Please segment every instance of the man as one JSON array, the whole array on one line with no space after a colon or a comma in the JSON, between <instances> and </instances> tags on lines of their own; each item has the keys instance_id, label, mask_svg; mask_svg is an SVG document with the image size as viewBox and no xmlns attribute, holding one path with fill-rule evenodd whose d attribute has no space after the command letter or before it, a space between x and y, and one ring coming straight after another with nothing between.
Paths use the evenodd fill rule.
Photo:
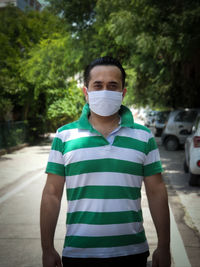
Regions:
<instances>
[{"instance_id":1,"label":"man","mask_svg":"<svg viewBox=\"0 0 200 267\"><path fill-rule=\"evenodd\" d=\"M67 231L64 244L62 261L64 266L117 266L132 266L141 267L146 266L149 250L143 227L143 223L141 207L141 186L144 181L147 196L152 217L156 228L158 239L158 245L153 255L153 267L170 267L170 228L168 203L166 189L161 176L162 169L158 150L154 139L149 129L141 125L134 123L130 110L121 104L126 93L125 84L125 71L118 61L109 57L104 57L95 60L87 67L84 75L85 83L83 90L87 103L84 107L82 114L79 120L59 128L53 142L46 171L48 175L41 202L41 238L43 253L43 267L49 267L62 266L60 256L55 250L53 242L55 229L59 212L64 183L66 183L68 205L67 218Z\"/></svg>"}]
</instances>

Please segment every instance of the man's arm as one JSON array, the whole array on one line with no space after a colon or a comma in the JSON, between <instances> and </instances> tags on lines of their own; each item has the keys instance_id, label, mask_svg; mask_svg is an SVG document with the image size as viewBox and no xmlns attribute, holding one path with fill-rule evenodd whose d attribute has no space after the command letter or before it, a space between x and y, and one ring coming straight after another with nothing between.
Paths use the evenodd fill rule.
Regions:
<instances>
[{"instance_id":1,"label":"man's arm","mask_svg":"<svg viewBox=\"0 0 200 267\"><path fill-rule=\"evenodd\" d=\"M164 182L163 182L161 174L158 174L147 177L145 177L144 182L150 210L155 227L157 232L158 240L158 244L157 248L154 252L153 257L152 267L168 267L171 265L170 250L170 220L168 203L168 199L167 192Z\"/></svg>"},{"instance_id":2,"label":"man's arm","mask_svg":"<svg viewBox=\"0 0 200 267\"><path fill-rule=\"evenodd\" d=\"M54 235L58 217L59 215L60 207L62 196L65 181L64 177L53 174L48 174L46 184L43 191L41 203L40 218L41 237L41 241L43 253L43 267L62 267L61 260L59 255L54 248Z\"/></svg>"}]
</instances>

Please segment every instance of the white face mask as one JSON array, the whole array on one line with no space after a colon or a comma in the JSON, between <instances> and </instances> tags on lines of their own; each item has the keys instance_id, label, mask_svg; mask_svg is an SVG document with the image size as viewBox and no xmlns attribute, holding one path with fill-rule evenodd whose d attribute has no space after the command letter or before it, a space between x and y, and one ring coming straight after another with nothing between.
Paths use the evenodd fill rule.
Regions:
<instances>
[{"instance_id":1,"label":"white face mask","mask_svg":"<svg viewBox=\"0 0 200 267\"><path fill-rule=\"evenodd\" d=\"M115 114L120 108L122 101L123 97L122 96L122 92L111 91L107 90L100 90L98 91L94 91L88 92L88 96L89 104L90 109L95 113L101 116L109 116Z\"/></svg>"}]
</instances>

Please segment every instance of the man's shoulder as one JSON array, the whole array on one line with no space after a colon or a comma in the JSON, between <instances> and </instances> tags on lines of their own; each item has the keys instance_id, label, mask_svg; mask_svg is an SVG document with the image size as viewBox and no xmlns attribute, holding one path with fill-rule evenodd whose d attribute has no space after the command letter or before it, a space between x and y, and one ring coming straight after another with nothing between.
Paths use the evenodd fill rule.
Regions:
<instances>
[{"instance_id":1,"label":"man's shoulder","mask_svg":"<svg viewBox=\"0 0 200 267\"><path fill-rule=\"evenodd\" d=\"M150 134L151 132L151 130L145 126L141 124L137 123L134 122L133 127L135 129L142 130Z\"/></svg>"},{"instance_id":2,"label":"man's shoulder","mask_svg":"<svg viewBox=\"0 0 200 267\"><path fill-rule=\"evenodd\" d=\"M70 123L64 125L59 128L58 128L57 132L60 133L64 131L78 128L78 121L74 121Z\"/></svg>"}]
</instances>

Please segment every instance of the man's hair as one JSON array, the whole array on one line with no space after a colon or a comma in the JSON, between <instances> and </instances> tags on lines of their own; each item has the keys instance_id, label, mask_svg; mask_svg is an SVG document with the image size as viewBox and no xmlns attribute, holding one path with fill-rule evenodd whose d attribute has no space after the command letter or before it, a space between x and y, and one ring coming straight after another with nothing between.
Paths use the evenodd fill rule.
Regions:
<instances>
[{"instance_id":1,"label":"man's hair","mask_svg":"<svg viewBox=\"0 0 200 267\"><path fill-rule=\"evenodd\" d=\"M106 57L101 57L96 59L89 64L86 68L84 72L84 83L88 88L88 86L90 79L90 73L92 69L96 66L102 65L107 66L115 66L119 68L121 72L122 76L122 87L124 87L125 83L126 74L124 69L121 64L118 60L113 58L109 56L104 56Z\"/></svg>"}]
</instances>

